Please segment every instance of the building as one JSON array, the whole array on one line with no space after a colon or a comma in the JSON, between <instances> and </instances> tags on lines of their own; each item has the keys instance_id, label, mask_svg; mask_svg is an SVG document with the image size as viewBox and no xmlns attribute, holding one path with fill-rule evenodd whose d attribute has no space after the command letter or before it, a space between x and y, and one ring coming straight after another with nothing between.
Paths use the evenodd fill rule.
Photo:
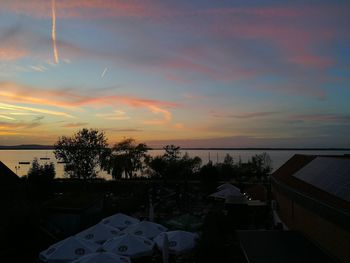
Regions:
<instances>
[{"instance_id":1,"label":"building","mask_svg":"<svg viewBox=\"0 0 350 263\"><path fill-rule=\"evenodd\" d=\"M276 208L278 215L284 224L291 230L299 231L330 255L342 262L350 262L350 156L346 155L340 156L294 155L290 160L273 173L271 181L272 185L272 192L277 203Z\"/></svg>"},{"instance_id":2,"label":"building","mask_svg":"<svg viewBox=\"0 0 350 263\"><path fill-rule=\"evenodd\" d=\"M252 263L267 263L265 262L274 263L311 263L315 262L320 263L336 263L337 261L333 259L323 251L298 232L296 231L265 231L243 230L239 230L237 234L243 254L247 262Z\"/></svg>"},{"instance_id":3,"label":"building","mask_svg":"<svg viewBox=\"0 0 350 263\"><path fill-rule=\"evenodd\" d=\"M19 180L19 177L10 169L2 162L0 160L0 186L5 187L12 186L18 184Z\"/></svg>"}]
</instances>

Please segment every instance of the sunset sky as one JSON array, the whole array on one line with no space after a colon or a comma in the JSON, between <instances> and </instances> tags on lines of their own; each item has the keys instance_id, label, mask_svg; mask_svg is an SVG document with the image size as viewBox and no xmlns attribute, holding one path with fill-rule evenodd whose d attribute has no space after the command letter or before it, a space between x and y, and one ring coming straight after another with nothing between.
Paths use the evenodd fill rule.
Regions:
<instances>
[{"instance_id":1,"label":"sunset sky","mask_svg":"<svg viewBox=\"0 0 350 263\"><path fill-rule=\"evenodd\" d=\"M70 135L84 127L104 130L111 144L125 137L132 137L155 146L171 143L192 147L350 147L350 1L297 1L259 1L151 0L134 1L100 0L0 0L0 145L35 144L53 144L61 135Z\"/></svg>"}]
</instances>

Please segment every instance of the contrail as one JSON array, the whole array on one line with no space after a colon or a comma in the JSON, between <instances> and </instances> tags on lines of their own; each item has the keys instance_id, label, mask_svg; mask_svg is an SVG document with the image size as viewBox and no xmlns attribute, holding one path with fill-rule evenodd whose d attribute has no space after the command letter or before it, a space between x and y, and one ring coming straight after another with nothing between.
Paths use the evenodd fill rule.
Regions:
<instances>
[{"instance_id":1,"label":"contrail","mask_svg":"<svg viewBox=\"0 0 350 263\"><path fill-rule=\"evenodd\" d=\"M59 63L59 59L58 54L56 43L56 13L55 4L55 0L52 0L52 36L53 46L54 60L57 65Z\"/></svg>"},{"instance_id":2,"label":"contrail","mask_svg":"<svg viewBox=\"0 0 350 263\"><path fill-rule=\"evenodd\" d=\"M102 73L101 76L101 78L105 78L104 77L108 69L107 66Z\"/></svg>"}]
</instances>

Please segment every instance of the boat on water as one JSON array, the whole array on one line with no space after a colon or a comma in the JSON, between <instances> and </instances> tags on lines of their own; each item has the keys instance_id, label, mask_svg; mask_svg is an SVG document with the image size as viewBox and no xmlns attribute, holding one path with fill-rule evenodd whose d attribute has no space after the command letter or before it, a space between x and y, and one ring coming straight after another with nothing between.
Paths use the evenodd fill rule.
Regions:
<instances>
[{"instance_id":1,"label":"boat on water","mask_svg":"<svg viewBox=\"0 0 350 263\"><path fill-rule=\"evenodd\" d=\"M50 160L50 158L48 157L41 157L40 160Z\"/></svg>"},{"instance_id":2,"label":"boat on water","mask_svg":"<svg viewBox=\"0 0 350 263\"><path fill-rule=\"evenodd\" d=\"M23 164L21 165L25 164L29 165L30 163L31 162L24 161L20 161L19 164Z\"/></svg>"}]
</instances>

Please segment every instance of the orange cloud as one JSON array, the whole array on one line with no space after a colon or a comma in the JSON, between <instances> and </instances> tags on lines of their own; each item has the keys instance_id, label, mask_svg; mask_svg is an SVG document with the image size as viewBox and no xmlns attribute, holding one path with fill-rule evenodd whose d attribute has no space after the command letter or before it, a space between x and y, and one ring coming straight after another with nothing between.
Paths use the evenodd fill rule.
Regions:
<instances>
[{"instance_id":1,"label":"orange cloud","mask_svg":"<svg viewBox=\"0 0 350 263\"><path fill-rule=\"evenodd\" d=\"M32 107L28 107L13 105L10 104L0 103L0 109L14 111L18 110L21 111L27 111L32 112L45 114L59 116L71 118L73 118L73 116L64 112L55 111L39 108ZM1 97L1 93L0 95Z\"/></svg>"},{"instance_id":2,"label":"orange cloud","mask_svg":"<svg viewBox=\"0 0 350 263\"><path fill-rule=\"evenodd\" d=\"M8 61L20 59L26 57L28 54L28 52L22 49L17 49L10 47L0 47L0 61L3 60Z\"/></svg>"},{"instance_id":3,"label":"orange cloud","mask_svg":"<svg viewBox=\"0 0 350 263\"><path fill-rule=\"evenodd\" d=\"M79 127L86 126L90 123L84 122L79 122L75 123L69 123L62 125L62 127L67 128L74 128Z\"/></svg>"},{"instance_id":4,"label":"orange cloud","mask_svg":"<svg viewBox=\"0 0 350 263\"><path fill-rule=\"evenodd\" d=\"M149 122L157 123L171 121L172 116L171 112L166 108L173 108L178 106L176 103L135 97L122 95L98 96L99 95L92 96L82 95L69 90L50 90L20 85L15 83L5 82L0 82L0 98L11 103L25 103L37 105L42 105L53 106L69 110L80 110L80 107L104 107L109 106L114 108L118 105L123 104L135 108L144 108L157 115L160 114L163 118L160 120L153 120ZM40 109L36 108L22 107L11 105L6 105L10 109L22 110L33 112L37 112L68 117L72 117L72 115L63 112ZM119 116L124 118L128 116L121 116L119 111ZM110 113L107 117L111 117ZM116 117L116 113L112 116ZM103 118L107 116L99 116Z\"/></svg>"}]
</instances>

